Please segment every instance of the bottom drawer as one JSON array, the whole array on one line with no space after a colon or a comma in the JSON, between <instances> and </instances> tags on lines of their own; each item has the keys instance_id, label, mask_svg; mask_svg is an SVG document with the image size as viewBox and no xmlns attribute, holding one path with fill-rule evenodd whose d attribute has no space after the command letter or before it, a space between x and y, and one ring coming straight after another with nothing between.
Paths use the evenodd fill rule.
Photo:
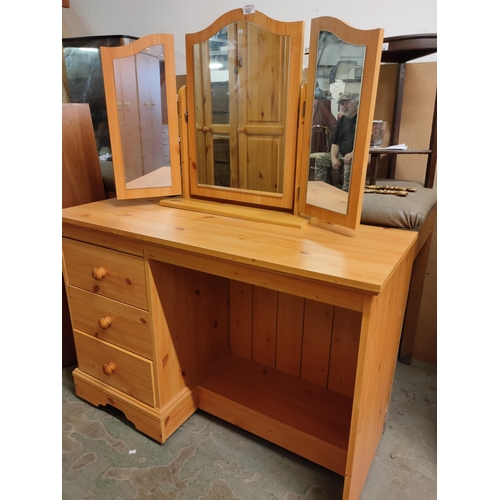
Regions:
<instances>
[{"instance_id":1,"label":"bottom drawer","mask_svg":"<svg viewBox=\"0 0 500 500\"><path fill-rule=\"evenodd\" d=\"M74 329L74 336L79 368L84 372L109 385L151 406L155 407L155 401L153 385L153 363L148 360L98 339L78 331Z\"/></svg>"}]
</instances>

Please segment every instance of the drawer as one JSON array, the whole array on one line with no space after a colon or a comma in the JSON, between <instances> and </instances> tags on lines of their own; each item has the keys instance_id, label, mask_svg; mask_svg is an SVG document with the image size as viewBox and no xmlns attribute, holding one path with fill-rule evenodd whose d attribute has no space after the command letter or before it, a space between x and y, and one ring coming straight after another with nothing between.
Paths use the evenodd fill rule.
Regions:
<instances>
[{"instance_id":1,"label":"drawer","mask_svg":"<svg viewBox=\"0 0 500 500\"><path fill-rule=\"evenodd\" d=\"M152 345L149 321L149 313L141 309L101 296L94 294L73 286L68 286L67 293L70 305L72 325L74 329L80 330L88 334L131 351L152 360Z\"/></svg>"},{"instance_id":2,"label":"drawer","mask_svg":"<svg viewBox=\"0 0 500 500\"><path fill-rule=\"evenodd\" d=\"M78 368L89 375L125 393L134 398L154 407L155 401L153 386L153 366L152 362L120 348L76 330L73 330L78 361Z\"/></svg>"},{"instance_id":3,"label":"drawer","mask_svg":"<svg viewBox=\"0 0 500 500\"><path fill-rule=\"evenodd\" d=\"M148 310L144 263L143 258L64 238L63 239L63 252L68 283L75 286L96 294L105 296L143 309Z\"/></svg>"}]
</instances>

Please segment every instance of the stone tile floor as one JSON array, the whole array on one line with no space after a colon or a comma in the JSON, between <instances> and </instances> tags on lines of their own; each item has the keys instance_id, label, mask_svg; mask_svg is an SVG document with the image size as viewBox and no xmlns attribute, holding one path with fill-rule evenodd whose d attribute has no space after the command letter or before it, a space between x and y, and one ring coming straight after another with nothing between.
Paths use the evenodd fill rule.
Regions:
<instances>
[{"instance_id":1,"label":"stone tile floor","mask_svg":"<svg viewBox=\"0 0 500 500\"><path fill-rule=\"evenodd\" d=\"M343 478L321 467L203 412L198 411L162 445L137 432L121 413L109 407L97 409L76 397L71 376L72 367L66 367L62 374L62 500L266 500L341 500ZM386 427L360 500L432 500L437 498L436 367L415 361L410 365L398 363Z\"/></svg>"}]
</instances>

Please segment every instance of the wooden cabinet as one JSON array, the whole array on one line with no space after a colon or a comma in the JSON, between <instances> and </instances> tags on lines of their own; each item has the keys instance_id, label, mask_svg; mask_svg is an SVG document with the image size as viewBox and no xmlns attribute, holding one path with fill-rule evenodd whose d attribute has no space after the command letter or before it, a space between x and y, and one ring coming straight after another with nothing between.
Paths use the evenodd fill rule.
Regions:
<instances>
[{"instance_id":1,"label":"wooden cabinet","mask_svg":"<svg viewBox=\"0 0 500 500\"><path fill-rule=\"evenodd\" d=\"M358 500L381 435L388 407L417 234L363 225L358 231L327 230L309 225L299 229L159 206L156 201L105 201L63 210L63 242L64 272L79 364L73 373L77 395L95 405L111 404L120 410L144 433L162 443L199 408L345 476L343 500Z\"/></svg>"}]
</instances>

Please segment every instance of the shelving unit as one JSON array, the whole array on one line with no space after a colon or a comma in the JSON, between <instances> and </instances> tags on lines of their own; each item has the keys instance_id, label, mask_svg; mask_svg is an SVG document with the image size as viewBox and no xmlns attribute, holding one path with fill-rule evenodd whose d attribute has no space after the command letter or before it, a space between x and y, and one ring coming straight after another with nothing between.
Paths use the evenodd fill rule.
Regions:
<instances>
[{"instance_id":1,"label":"shelving unit","mask_svg":"<svg viewBox=\"0 0 500 500\"><path fill-rule=\"evenodd\" d=\"M437 34L417 34L389 37L383 39L388 48L382 52L381 63L397 63L397 76L394 111L392 124L391 145L399 144L402 111L406 70L406 62L411 61L437 52ZM428 155L424 185L427 189L433 187L435 175L437 154L437 134L436 130L437 114L437 96L436 96L430 140L428 149L418 149L396 150L381 148L369 148L371 157L368 176L369 183L374 184L377 177L380 156L386 154L390 155L388 173L387 178L395 179L397 158L401 154L411 154Z\"/></svg>"}]
</instances>

